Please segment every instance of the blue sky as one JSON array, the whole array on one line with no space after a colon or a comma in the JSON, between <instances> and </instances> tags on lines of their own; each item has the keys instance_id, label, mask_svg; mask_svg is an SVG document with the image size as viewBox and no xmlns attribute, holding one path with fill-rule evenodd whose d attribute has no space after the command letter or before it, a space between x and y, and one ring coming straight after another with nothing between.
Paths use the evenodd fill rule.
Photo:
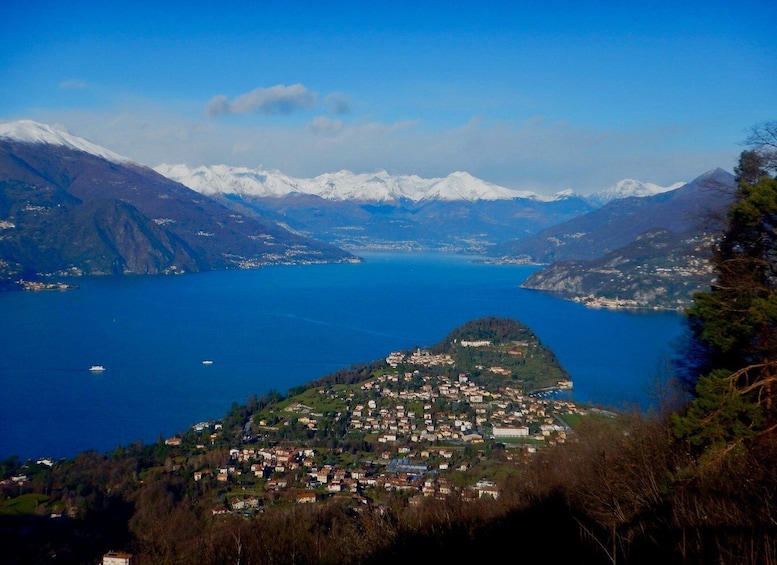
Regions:
<instances>
[{"instance_id":1,"label":"blue sky","mask_svg":"<svg viewBox=\"0 0 777 565\"><path fill-rule=\"evenodd\" d=\"M664 185L689 180L716 166L732 170L750 126L777 118L777 1L643 2L455 2L291 2L49 2L30 1L3 6L3 32L0 36L0 121L31 119L57 126L152 167L160 163L227 164L279 170L294 177L308 177L341 169L439 176L462 170L503 186L549 194L569 188L586 195L628 177Z\"/></svg>"}]
</instances>

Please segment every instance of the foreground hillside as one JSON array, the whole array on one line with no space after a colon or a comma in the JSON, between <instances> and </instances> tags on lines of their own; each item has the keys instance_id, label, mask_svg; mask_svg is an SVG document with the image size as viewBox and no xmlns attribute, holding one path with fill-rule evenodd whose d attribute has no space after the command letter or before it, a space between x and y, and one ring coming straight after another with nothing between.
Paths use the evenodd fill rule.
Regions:
<instances>
[{"instance_id":1,"label":"foreground hillside","mask_svg":"<svg viewBox=\"0 0 777 565\"><path fill-rule=\"evenodd\" d=\"M700 466L685 441L677 441L663 412L648 416L605 413L542 392L572 387L563 369L528 328L513 320L486 318L459 327L431 350L397 351L372 364L345 369L283 395L275 392L233 407L222 420L203 422L152 445L132 444L105 454L86 452L71 460L23 462L10 458L2 463L0 515L0 563L96 563L108 551L129 552L138 564L198 563L359 564L454 562L503 559L504 555L538 555L549 563L769 563L775 556L771 498L777 482L771 470L777 459L777 446L765 437L749 443L744 451Z\"/></svg>"}]
</instances>

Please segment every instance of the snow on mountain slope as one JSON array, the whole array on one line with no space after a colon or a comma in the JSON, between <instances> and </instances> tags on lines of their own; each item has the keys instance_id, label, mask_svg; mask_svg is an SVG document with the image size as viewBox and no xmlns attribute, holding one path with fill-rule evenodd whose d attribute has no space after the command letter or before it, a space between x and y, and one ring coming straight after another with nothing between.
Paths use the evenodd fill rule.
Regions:
<instances>
[{"instance_id":1,"label":"snow on mountain slope","mask_svg":"<svg viewBox=\"0 0 777 565\"><path fill-rule=\"evenodd\" d=\"M665 187L650 183L645 183L632 179L623 179L616 184L591 195L591 199L602 204L615 200L630 197L644 197L670 191L678 188L687 183L681 182L675 183L669 186Z\"/></svg>"},{"instance_id":2,"label":"snow on mountain slope","mask_svg":"<svg viewBox=\"0 0 777 565\"><path fill-rule=\"evenodd\" d=\"M242 196L246 195L262 197L281 196L302 191L295 180L278 173L270 173L243 167L234 167L223 165L191 168L186 165L170 165L164 164L156 167L156 171L164 176L181 183L196 191L206 195L227 194Z\"/></svg>"},{"instance_id":3,"label":"snow on mountain slope","mask_svg":"<svg viewBox=\"0 0 777 565\"><path fill-rule=\"evenodd\" d=\"M379 171L375 173L357 174L344 170L332 173L326 173L310 179L298 179L298 183L302 191L308 194L313 194L329 200L395 201L404 198L415 199L409 194L416 191L416 182L400 177L393 177L385 171Z\"/></svg>"},{"instance_id":4,"label":"snow on mountain slope","mask_svg":"<svg viewBox=\"0 0 777 565\"><path fill-rule=\"evenodd\" d=\"M295 179L278 172L218 165L207 167L190 168L185 165L162 164L154 168L157 172L204 194L213 194L217 193L264 197L271 196L284 196L293 192L315 195L328 200L393 201L404 199L417 202L424 200L466 201L524 198L539 200L551 200L555 197L542 197L532 192L513 190L484 181L464 172L455 172L443 178L423 178L416 175L391 175L384 170L373 173L356 173L346 170L323 174L309 179Z\"/></svg>"},{"instance_id":5,"label":"snow on mountain slope","mask_svg":"<svg viewBox=\"0 0 777 565\"><path fill-rule=\"evenodd\" d=\"M95 155L112 162L121 163L132 163L132 160L117 154L105 148L92 143L84 139L54 128L48 125L29 120L22 120L13 122L0 123L0 137L22 143L37 143L61 146Z\"/></svg>"},{"instance_id":6,"label":"snow on mountain slope","mask_svg":"<svg viewBox=\"0 0 777 565\"><path fill-rule=\"evenodd\" d=\"M498 200L518 198L540 199L537 194L527 191L517 191L509 189L481 180L465 172L455 172L442 179L431 179L435 181L428 189L424 197L428 199L449 200L465 200L469 201L484 200Z\"/></svg>"}]
</instances>

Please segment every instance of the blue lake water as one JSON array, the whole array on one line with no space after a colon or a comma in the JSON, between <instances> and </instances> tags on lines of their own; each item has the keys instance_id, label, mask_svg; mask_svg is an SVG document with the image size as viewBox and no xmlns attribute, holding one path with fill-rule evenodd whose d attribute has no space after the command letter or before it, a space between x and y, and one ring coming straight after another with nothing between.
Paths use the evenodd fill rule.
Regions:
<instances>
[{"instance_id":1,"label":"blue lake water","mask_svg":"<svg viewBox=\"0 0 777 565\"><path fill-rule=\"evenodd\" d=\"M69 457L89 448L103 452L139 440L149 443L203 420L221 418L233 404L274 389L285 394L290 388L351 365L381 358L394 350L434 345L463 322L485 316L513 317L530 327L555 353L574 381L573 399L615 407L650 404L654 382L683 328L683 316L667 312L634 313L597 310L517 287L535 267L481 264L457 255L369 253L362 264L286 266L170 277L104 277L79 279L78 291L0 293L0 457ZM104 373L89 372L90 365L105 365Z\"/></svg>"}]
</instances>

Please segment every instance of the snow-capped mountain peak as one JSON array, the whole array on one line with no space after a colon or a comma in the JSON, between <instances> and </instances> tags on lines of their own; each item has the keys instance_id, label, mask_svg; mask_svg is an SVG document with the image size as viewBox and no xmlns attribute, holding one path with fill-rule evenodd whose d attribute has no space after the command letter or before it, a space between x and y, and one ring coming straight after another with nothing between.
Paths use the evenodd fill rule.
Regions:
<instances>
[{"instance_id":1,"label":"snow-capped mountain peak","mask_svg":"<svg viewBox=\"0 0 777 565\"><path fill-rule=\"evenodd\" d=\"M481 200L501 200L519 198L535 198L536 194L526 191L518 191L499 186L477 178L466 172L456 171L443 178L435 179L428 179L432 182L424 192L423 199L476 201Z\"/></svg>"},{"instance_id":2,"label":"snow-capped mountain peak","mask_svg":"<svg viewBox=\"0 0 777 565\"><path fill-rule=\"evenodd\" d=\"M668 186L662 186L651 183L644 183L640 181L632 179L623 179L615 184L591 195L589 198L602 204L615 200L630 197L641 197L650 196L674 190L687 183L682 182L678 182Z\"/></svg>"},{"instance_id":3,"label":"snow-capped mountain peak","mask_svg":"<svg viewBox=\"0 0 777 565\"><path fill-rule=\"evenodd\" d=\"M191 168L185 165L162 164L154 168L157 172L204 194L232 194L240 196L280 197L293 193L311 194L333 201L349 200L379 202L406 200L415 202L436 200L457 201L495 200L521 198L543 199L533 192L508 189L479 179L466 172L455 172L443 178L423 178L416 175L393 175L384 170L371 173L355 173L348 170L342 170L306 179L288 177L279 172L220 165Z\"/></svg>"},{"instance_id":4,"label":"snow-capped mountain peak","mask_svg":"<svg viewBox=\"0 0 777 565\"><path fill-rule=\"evenodd\" d=\"M568 188L557 192L546 200L557 201L570 199L575 198L585 198L579 194L572 189Z\"/></svg>"},{"instance_id":5,"label":"snow-capped mountain peak","mask_svg":"<svg viewBox=\"0 0 777 565\"><path fill-rule=\"evenodd\" d=\"M90 142L84 139L54 128L48 125L29 120L21 120L19 121L0 123L0 137L22 143L35 143L61 146L95 155L112 162L121 163L133 162L132 160L117 154L105 148Z\"/></svg>"},{"instance_id":6,"label":"snow-capped mountain peak","mask_svg":"<svg viewBox=\"0 0 777 565\"><path fill-rule=\"evenodd\" d=\"M154 168L157 172L173 180L181 182L190 188L205 195L227 194L241 196L256 196L260 197L281 196L300 191L295 180L278 172L270 172L246 168L223 165L218 165L207 167L203 166L192 168L186 165L177 165L163 164Z\"/></svg>"},{"instance_id":7,"label":"snow-capped mountain peak","mask_svg":"<svg viewBox=\"0 0 777 565\"><path fill-rule=\"evenodd\" d=\"M347 170L341 170L333 173L325 173L311 179L296 179L303 193L316 195L328 200L344 200L387 201L398 200L406 196L400 179L393 177L383 170L372 173L357 174Z\"/></svg>"}]
</instances>

